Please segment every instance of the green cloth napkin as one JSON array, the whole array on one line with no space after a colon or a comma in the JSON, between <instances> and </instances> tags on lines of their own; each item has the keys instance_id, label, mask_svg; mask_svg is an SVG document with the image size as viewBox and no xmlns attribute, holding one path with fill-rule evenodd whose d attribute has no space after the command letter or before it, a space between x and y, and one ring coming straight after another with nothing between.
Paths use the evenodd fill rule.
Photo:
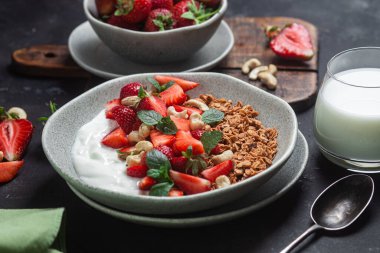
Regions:
<instances>
[{"instance_id":1,"label":"green cloth napkin","mask_svg":"<svg viewBox=\"0 0 380 253\"><path fill-rule=\"evenodd\" d=\"M62 222L64 212L64 208L59 208L55 209L0 209L0 253L57 253L65 251L64 226L64 222Z\"/></svg>"}]
</instances>

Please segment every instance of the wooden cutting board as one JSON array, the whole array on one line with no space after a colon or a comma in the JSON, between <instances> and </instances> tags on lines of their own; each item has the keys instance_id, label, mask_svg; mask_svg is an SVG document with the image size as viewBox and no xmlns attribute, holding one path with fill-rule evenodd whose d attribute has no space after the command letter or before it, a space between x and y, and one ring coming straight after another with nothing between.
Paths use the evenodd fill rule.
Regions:
<instances>
[{"instance_id":1,"label":"wooden cutting board","mask_svg":"<svg viewBox=\"0 0 380 253\"><path fill-rule=\"evenodd\" d=\"M235 17L226 19L234 34L235 40L235 45L232 51L224 61L216 68L211 71L225 73L231 75L248 82L286 100L295 110L299 111L307 108L314 103L317 89L318 73L318 32L315 26L305 21L299 19L284 17ZM35 76L58 77L75 77L88 78L92 75L80 68L72 59L66 45L40 45L21 49L14 51L12 55L12 69L18 73ZM263 28L268 25L276 25L281 27L292 22L302 23L309 30L316 53L312 60L305 62L284 60L275 55L268 46L268 42L264 35ZM247 76L241 73L241 65L250 58L258 58L264 64L274 63L280 71L277 73L278 83L278 88L274 91L267 90L259 81L249 81Z\"/></svg>"}]
</instances>

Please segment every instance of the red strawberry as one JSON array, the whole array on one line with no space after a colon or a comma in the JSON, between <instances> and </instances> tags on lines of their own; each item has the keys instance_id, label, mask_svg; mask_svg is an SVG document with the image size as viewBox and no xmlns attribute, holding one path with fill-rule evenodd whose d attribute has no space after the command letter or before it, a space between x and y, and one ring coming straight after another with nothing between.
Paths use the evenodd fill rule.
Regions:
<instances>
[{"instance_id":1,"label":"red strawberry","mask_svg":"<svg viewBox=\"0 0 380 253\"><path fill-rule=\"evenodd\" d=\"M188 161L188 159L182 156L178 157L173 157L170 162L171 162L171 165L174 170L186 173L186 165Z\"/></svg>"},{"instance_id":2,"label":"red strawberry","mask_svg":"<svg viewBox=\"0 0 380 253\"><path fill-rule=\"evenodd\" d=\"M163 100L160 98L156 96L151 96L147 97L144 97L140 102L137 108L138 112L140 110L153 110L165 117L167 116L167 109L165 104Z\"/></svg>"},{"instance_id":3,"label":"red strawberry","mask_svg":"<svg viewBox=\"0 0 380 253\"><path fill-rule=\"evenodd\" d=\"M28 145L31 139L33 130L33 126L31 122L25 119L17 119L15 120L5 120L0 123L0 151L2 151L5 159L11 161L19 160L22 156Z\"/></svg>"},{"instance_id":4,"label":"red strawberry","mask_svg":"<svg viewBox=\"0 0 380 253\"><path fill-rule=\"evenodd\" d=\"M190 107L181 106L177 105L173 105L173 106L177 112L181 112L182 111L187 110L188 117L189 116L191 116L191 114L196 113L201 114L204 112L201 110L196 108Z\"/></svg>"},{"instance_id":5,"label":"red strawberry","mask_svg":"<svg viewBox=\"0 0 380 253\"><path fill-rule=\"evenodd\" d=\"M119 127L107 135L102 139L102 144L112 148L117 149L127 146L128 146L129 143L126 135L124 131Z\"/></svg>"},{"instance_id":6,"label":"red strawberry","mask_svg":"<svg viewBox=\"0 0 380 253\"><path fill-rule=\"evenodd\" d=\"M214 155L217 155L221 153L221 149L219 144L217 145L212 149L210 153Z\"/></svg>"},{"instance_id":7,"label":"red strawberry","mask_svg":"<svg viewBox=\"0 0 380 253\"><path fill-rule=\"evenodd\" d=\"M185 92L189 90L193 89L198 86L200 84L192 81L185 80L183 79L170 76L167 76L157 75L153 78L158 81L160 85L162 85L171 81L173 81L180 86Z\"/></svg>"},{"instance_id":8,"label":"red strawberry","mask_svg":"<svg viewBox=\"0 0 380 253\"><path fill-rule=\"evenodd\" d=\"M19 161L3 162L0 162L0 183L5 183L11 181L16 175L21 167L23 166L24 162L23 160Z\"/></svg>"},{"instance_id":9,"label":"red strawberry","mask_svg":"<svg viewBox=\"0 0 380 253\"><path fill-rule=\"evenodd\" d=\"M125 160L127 156L131 155L132 153L136 151L136 150L135 146L131 146L129 147L125 147L118 150L117 149L118 157L120 158L124 160Z\"/></svg>"},{"instance_id":10,"label":"red strawberry","mask_svg":"<svg viewBox=\"0 0 380 253\"><path fill-rule=\"evenodd\" d=\"M200 2L207 6L208 7L215 8L219 6L221 1L222 0L199 0L199 2Z\"/></svg>"},{"instance_id":11,"label":"red strawberry","mask_svg":"<svg viewBox=\"0 0 380 253\"><path fill-rule=\"evenodd\" d=\"M170 11L172 10L173 6L173 0L151 0L152 4L152 10L159 9L161 8L166 9Z\"/></svg>"},{"instance_id":12,"label":"red strawberry","mask_svg":"<svg viewBox=\"0 0 380 253\"><path fill-rule=\"evenodd\" d=\"M176 21L176 27L182 27L194 25L196 23L195 20L183 18L182 15L190 10L189 5L190 5L194 5L194 8L192 9L199 9L200 4L196 1L194 1L194 4L192 2L192 0L183 0L174 5L173 10L173 14L174 18Z\"/></svg>"},{"instance_id":13,"label":"red strawberry","mask_svg":"<svg viewBox=\"0 0 380 253\"><path fill-rule=\"evenodd\" d=\"M114 12L115 8L115 5L116 1L114 0L95 0L95 2L97 9L99 17L107 16Z\"/></svg>"},{"instance_id":14,"label":"red strawberry","mask_svg":"<svg viewBox=\"0 0 380 253\"><path fill-rule=\"evenodd\" d=\"M132 30L138 31L141 30L141 25L139 24L134 24L128 23L124 20L122 16L116 16L113 14L107 19L107 23L111 25L117 26L118 27L127 29Z\"/></svg>"},{"instance_id":15,"label":"red strawberry","mask_svg":"<svg viewBox=\"0 0 380 253\"><path fill-rule=\"evenodd\" d=\"M191 194L195 194L205 192L211 190L211 184L209 180L194 176L193 176L175 171L174 170L170 170L170 175L175 185L177 186L187 194L189 195Z\"/></svg>"},{"instance_id":16,"label":"red strawberry","mask_svg":"<svg viewBox=\"0 0 380 253\"><path fill-rule=\"evenodd\" d=\"M118 124L123 130L127 135L132 131L133 125L135 122L137 117L135 111L125 106L115 106L111 111L115 120L116 120Z\"/></svg>"},{"instance_id":17,"label":"red strawberry","mask_svg":"<svg viewBox=\"0 0 380 253\"><path fill-rule=\"evenodd\" d=\"M187 99L187 95L185 94L183 90L178 84L175 84L171 86L171 87L160 93L160 96L167 106L175 105L179 105L184 103Z\"/></svg>"},{"instance_id":18,"label":"red strawberry","mask_svg":"<svg viewBox=\"0 0 380 253\"><path fill-rule=\"evenodd\" d=\"M146 162L147 152L142 152L141 157L141 165L146 165Z\"/></svg>"},{"instance_id":19,"label":"red strawberry","mask_svg":"<svg viewBox=\"0 0 380 253\"><path fill-rule=\"evenodd\" d=\"M137 166L128 167L126 171L127 175L131 177L133 177L142 178L146 176L148 168L146 165L135 165Z\"/></svg>"},{"instance_id":20,"label":"red strawberry","mask_svg":"<svg viewBox=\"0 0 380 253\"><path fill-rule=\"evenodd\" d=\"M200 140L201 138L201 137L205 131L203 130L197 129L199 130L195 130L191 131L191 134L195 139Z\"/></svg>"},{"instance_id":21,"label":"red strawberry","mask_svg":"<svg viewBox=\"0 0 380 253\"><path fill-rule=\"evenodd\" d=\"M302 25L294 23L288 26L287 26L276 36L270 41L270 47L274 53L281 57L288 59L293 59L306 61L311 59L314 55L313 47L310 35L307 29Z\"/></svg>"},{"instance_id":22,"label":"red strawberry","mask_svg":"<svg viewBox=\"0 0 380 253\"><path fill-rule=\"evenodd\" d=\"M190 121L186 119L178 118L174 116L170 116L171 119L175 124L178 130L189 131L190 131Z\"/></svg>"},{"instance_id":23,"label":"red strawberry","mask_svg":"<svg viewBox=\"0 0 380 253\"><path fill-rule=\"evenodd\" d=\"M174 153L172 149L169 147L164 145L160 145L162 146L155 147L155 149L161 152L167 157L169 161L174 157Z\"/></svg>"},{"instance_id":24,"label":"red strawberry","mask_svg":"<svg viewBox=\"0 0 380 253\"><path fill-rule=\"evenodd\" d=\"M168 194L169 197L180 197L184 195L184 192L178 189L171 189Z\"/></svg>"},{"instance_id":25,"label":"red strawberry","mask_svg":"<svg viewBox=\"0 0 380 253\"><path fill-rule=\"evenodd\" d=\"M156 184L156 183L155 179L152 178L148 176L145 177L140 180L142 181L139 181L138 186L140 190L145 190L143 191L150 190L151 187Z\"/></svg>"},{"instance_id":26,"label":"red strawberry","mask_svg":"<svg viewBox=\"0 0 380 253\"><path fill-rule=\"evenodd\" d=\"M114 119L114 117L111 111L114 107L122 105L121 104L121 103L120 99L114 99L108 102L107 103L105 107L106 107L106 112L105 110L106 118L109 119Z\"/></svg>"},{"instance_id":27,"label":"red strawberry","mask_svg":"<svg viewBox=\"0 0 380 253\"><path fill-rule=\"evenodd\" d=\"M150 11L151 11L152 5L151 0L118 0L118 3L116 7L115 15L119 16L121 15L124 19L126 22L136 24L134 23L139 23L145 20L148 16Z\"/></svg>"},{"instance_id":28,"label":"red strawberry","mask_svg":"<svg viewBox=\"0 0 380 253\"><path fill-rule=\"evenodd\" d=\"M139 90L142 85L142 84L138 82L134 82L132 83L126 84L120 91L120 99L121 99L132 96L137 96Z\"/></svg>"},{"instance_id":29,"label":"red strawberry","mask_svg":"<svg viewBox=\"0 0 380 253\"><path fill-rule=\"evenodd\" d=\"M152 130L150 134L151 141L154 147L162 146L163 145L167 146L171 146L175 140L175 136L171 135L166 135L156 130Z\"/></svg>"},{"instance_id":30,"label":"red strawberry","mask_svg":"<svg viewBox=\"0 0 380 253\"><path fill-rule=\"evenodd\" d=\"M136 130L135 131L139 130L140 125L141 127L142 121L138 118L136 118L136 120L134 124L133 125L133 126L132 130Z\"/></svg>"},{"instance_id":31,"label":"red strawberry","mask_svg":"<svg viewBox=\"0 0 380 253\"><path fill-rule=\"evenodd\" d=\"M228 175L233 168L234 166L232 160L227 160L211 168L205 170L201 172L201 175L212 182L214 182L216 178L222 175Z\"/></svg>"},{"instance_id":32,"label":"red strawberry","mask_svg":"<svg viewBox=\"0 0 380 253\"><path fill-rule=\"evenodd\" d=\"M162 31L167 30L173 29L174 21L174 20L170 11L166 9L161 8L159 9L155 9L150 12L145 24L144 30L148 32Z\"/></svg>"},{"instance_id":33,"label":"red strawberry","mask_svg":"<svg viewBox=\"0 0 380 253\"><path fill-rule=\"evenodd\" d=\"M179 130L176 134L176 139L173 145L173 148L181 152L185 152L189 146L192 146L194 156L195 155L197 155L205 153L204 149L203 144L198 140L192 137L191 133L185 131Z\"/></svg>"}]
</instances>

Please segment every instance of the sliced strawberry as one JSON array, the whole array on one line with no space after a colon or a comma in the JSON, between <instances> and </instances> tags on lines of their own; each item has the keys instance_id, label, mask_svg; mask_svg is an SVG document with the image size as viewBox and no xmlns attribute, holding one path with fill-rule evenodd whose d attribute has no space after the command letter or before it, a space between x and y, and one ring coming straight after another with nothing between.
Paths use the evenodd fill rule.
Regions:
<instances>
[{"instance_id":1,"label":"sliced strawberry","mask_svg":"<svg viewBox=\"0 0 380 253\"><path fill-rule=\"evenodd\" d=\"M175 124L178 130L189 131L190 131L190 121L186 119L178 118L174 116L170 116L171 119Z\"/></svg>"},{"instance_id":2,"label":"sliced strawberry","mask_svg":"<svg viewBox=\"0 0 380 253\"><path fill-rule=\"evenodd\" d=\"M183 79L170 76L155 75L157 76L153 77L162 85L171 81L173 81L181 87L185 92L189 90L193 89L196 87L200 84L192 81L185 80Z\"/></svg>"},{"instance_id":3,"label":"sliced strawberry","mask_svg":"<svg viewBox=\"0 0 380 253\"><path fill-rule=\"evenodd\" d=\"M108 102L107 103L105 107L106 107L106 118L109 119L114 119L114 117L112 113L113 112L111 112L114 107L122 105L121 104L121 103L120 99L114 99Z\"/></svg>"},{"instance_id":4,"label":"sliced strawberry","mask_svg":"<svg viewBox=\"0 0 380 253\"><path fill-rule=\"evenodd\" d=\"M125 160L127 156L131 155L132 153L136 151L136 147L135 146L131 146L129 147L125 147L118 150L117 151L119 158L120 158Z\"/></svg>"},{"instance_id":5,"label":"sliced strawberry","mask_svg":"<svg viewBox=\"0 0 380 253\"><path fill-rule=\"evenodd\" d=\"M190 132L192 136L193 137L198 140L200 140L202 136L205 131L206 130L197 129L199 130L194 130Z\"/></svg>"},{"instance_id":6,"label":"sliced strawberry","mask_svg":"<svg viewBox=\"0 0 380 253\"><path fill-rule=\"evenodd\" d=\"M156 180L148 176L145 177L140 180L142 181L139 181L138 186L140 190L145 190L143 191L150 190L151 187L157 183Z\"/></svg>"},{"instance_id":7,"label":"sliced strawberry","mask_svg":"<svg viewBox=\"0 0 380 253\"><path fill-rule=\"evenodd\" d=\"M120 99L121 99L132 96L137 96L139 90L142 85L141 83L137 82L132 82L134 83L129 83L124 85L120 92Z\"/></svg>"},{"instance_id":8,"label":"sliced strawberry","mask_svg":"<svg viewBox=\"0 0 380 253\"><path fill-rule=\"evenodd\" d=\"M186 165L188 161L188 159L182 156L178 157L174 157L170 160L172 168L173 169L180 172L186 173Z\"/></svg>"},{"instance_id":9,"label":"sliced strawberry","mask_svg":"<svg viewBox=\"0 0 380 253\"><path fill-rule=\"evenodd\" d=\"M209 180L194 176L193 176L175 171L174 170L170 170L170 175L175 185L177 186L187 194L189 195L191 194L195 194L204 192L212 190L211 189L211 184Z\"/></svg>"},{"instance_id":10,"label":"sliced strawberry","mask_svg":"<svg viewBox=\"0 0 380 253\"><path fill-rule=\"evenodd\" d=\"M142 178L146 176L148 168L146 165L135 165L137 166L132 166L127 168L126 173L128 176L133 177Z\"/></svg>"},{"instance_id":11,"label":"sliced strawberry","mask_svg":"<svg viewBox=\"0 0 380 253\"><path fill-rule=\"evenodd\" d=\"M169 197L180 197L184 195L184 192L178 189L171 189L168 194Z\"/></svg>"},{"instance_id":12,"label":"sliced strawberry","mask_svg":"<svg viewBox=\"0 0 380 253\"><path fill-rule=\"evenodd\" d=\"M222 152L219 144L217 144L211 151L210 153L214 155L217 155L221 153Z\"/></svg>"},{"instance_id":13,"label":"sliced strawberry","mask_svg":"<svg viewBox=\"0 0 380 253\"><path fill-rule=\"evenodd\" d=\"M11 181L16 175L21 167L23 166L24 162L23 160L19 161L3 162L0 162L0 183L5 183Z\"/></svg>"},{"instance_id":14,"label":"sliced strawberry","mask_svg":"<svg viewBox=\"0 0 380 253\"><path fill-rule=\"evenodd\" d=\"M116 149L122 148L123 147L128 146L129 142L126 135L124 131L119 127L107 135L102 139L102 144L109 147Z\"/></svg>"},{"instance_id":15,"label":"sliced strawberry","mask_svg":"<svg viewBox=\"0 0 380 253\"><path fill-rule=\"evenodd\" d=\"M161 145L170 146L174 143L175 139L175 136L171 135L166 135L156 130L152 130L150 134L151 141L154 147L163 146Z\"/></svg>"},{"instance_id":16,"label":"sliced strawberry","mask_svg":"<svg viewBox=\"0 0 380 253\"><path fill-rule=\"evenodd\" d=\"M158 146L154 148L159 151L165 155L168 159L170 161L174 157L174 153L172 149L169 147L164 145L160 145L162 146Z\"/></svg>"},{"instance_id":17,"label":"sliced strawberry","mask_svg":"<svg viewBox=\"0 0 380 253\"><path fill-rule=\"evenodd\" d=\"M5 159L9 161L19 160L22 156L28 145L31 139L33 130L33 126L31 122L25 119L18 119L16 120L5 120L0 123L0 151L2 151Z\"/></svg>"},{"instance_id":18,"label":"sliced strawberry","mask_svg":"<svg viewBox=\"0 0 380 253\"><path fill-rule=\"evenodd\" d=\"M185 152L189 146L192 146L193 154L195 155L199 155L205 153L203 145L200 141L193 138L190 132L179 130L176 134L176 139L173 145L173 148L181 152Z\"/></svg>"},{"instance_id":19,"label":"sliced strawberry","mask_svg":"<svg viewBox=\"0 0 380 253\"><path fill-rule=\"evenodd\" d=\"M167 106L176 105L180 105L184 103L187 99L187 95L185 94L183 90L178 84L175 84L173 85L164 91L160 93L160 96Z\"/></svg>"},{"instance_id":20,"label":"sliced strawberry","mask_svg":"<svg viewBox=\"0 0 380 253\"><path fill-rule=\"evenodd\" d=\"M129 134L132 130L135 122L137 118L136 112L130 108L129 108L125 106L117 106L113 108L112 107L111 114L112 112L114 118L118 124L123 130L125 134Z\"/></svg>"},{"instance_id":21,"label":"sliced strawberry","mask_svg":"<svg viewBox=\"0 0 380 253\"><path fill-rule=\"evenodd\" d=\"M143 151L145 152L140 153L141 157L141 165L146 165L146 162L147 152Z\"/></svg>"},{"instance_id":22,"label":"sliced strawberry","mask_svg":"<svg viewBox=\"0 0 380 253\"><path fill-rule=\"evenodd\" d=\"M173 106L177 112L181 112L182 111L187 110L188 117L189 116L191 116L191 114L196 113L201 114L204 112L201 110L196 108L188 107L177 105L173 105Z\"/></svg>"},{"instance_id":23,"label":"sliced strawberry","mask_svg":"<svg viewBox=\"0 0 380 253\"><path fill-rule=\"evenodd\" d=\"M228 175L233 168L234 166L232 160L227 160L211 168L205 170L201 172L201 175L212 182L214 182L216 178L222 175Z\"/></svg>"},{"instance_id":24,"label":"sliced strawberry","mask_svg":"<svg viewBox=\"0 0 380 253\"><path fill-rule=\"evenodd\" d=\"M153 110L165 117L167 116L167 109L164 101L160 98L156 96L149 96L142 98L142 99L139 103L137 110Z\"/></svg>"}]
</instances>

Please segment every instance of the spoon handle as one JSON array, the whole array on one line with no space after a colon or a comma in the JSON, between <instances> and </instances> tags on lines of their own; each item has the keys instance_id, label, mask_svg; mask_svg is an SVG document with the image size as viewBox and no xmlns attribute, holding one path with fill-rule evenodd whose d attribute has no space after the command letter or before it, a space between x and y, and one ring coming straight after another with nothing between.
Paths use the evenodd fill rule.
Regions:
<instances>
[{"instance_id":1,"label":"spoon handle","mask_svg":"<svg viewBox=\"0 0 380 253\"><path fill-rule=\"evenodd\" d=\"M322 228L322 227L316 224L315 224L308 229L302 234L292 242L285 248L279 253L287 253L297 245L303 240L310 234L315 231Z\"/></svg>"}]
</instances>

